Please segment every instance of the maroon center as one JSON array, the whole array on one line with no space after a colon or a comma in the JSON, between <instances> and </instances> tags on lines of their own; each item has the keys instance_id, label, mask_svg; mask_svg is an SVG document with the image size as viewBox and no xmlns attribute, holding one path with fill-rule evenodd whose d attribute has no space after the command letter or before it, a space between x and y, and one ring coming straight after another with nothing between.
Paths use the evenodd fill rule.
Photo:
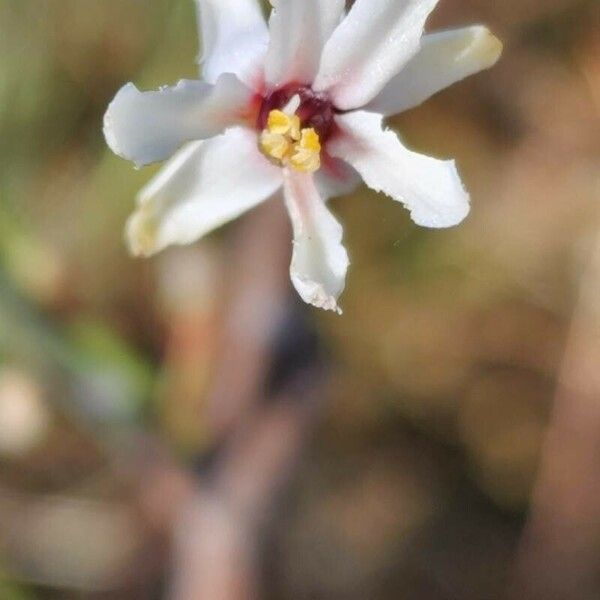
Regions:
<instances>
[{"instance_id":1,"label":"maroon center","mask_svg":"<svg viewBox=\"0 0 600 600\"><path fill-rule=\"evenodd\" d=\"M268 117L272 110L283 110L294 95L298 95L300 99L300 105L296 112L301 122L302 128L314 128L318 134L322 143L328 138L332 131L333 121L335 109L330 101L325 95L314 92L310 87L291 84L272 92L264 98L260 109L257 124L257 128L262 131L267 127Z\"/></svg>"}]
</instances>

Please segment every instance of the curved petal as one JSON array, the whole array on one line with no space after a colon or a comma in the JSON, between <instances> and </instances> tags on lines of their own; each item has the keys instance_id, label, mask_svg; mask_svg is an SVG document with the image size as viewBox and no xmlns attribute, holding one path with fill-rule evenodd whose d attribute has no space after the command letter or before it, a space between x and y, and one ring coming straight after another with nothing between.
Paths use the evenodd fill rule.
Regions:
<instances>
[{"instance_id":1,"label":"curved petal","mask_svg":"<svg viewBox=\"0 0 600 600\"><path fill-rule=\"evenodd\" d=\"M118 93L107 109L104 119L104 132L108 145L118 155L134 162L139 166L167 159L186 142L209 138L222 132L226 127L243 122L247 116L253 92L232 75L222 75L215 86L203 82L183 80L173 87L165 87L158 91L140 92L133 83L126 84Z\"/></svg>"},{"instance_id":2,"label":"curved petal","mask_svg":"<svg viewBox=\"0 0 600 600\"><path fill-rule=\"evenodd\" d=\"M339 23L345 8L345 0L278 0L274 5L270 20L270 41L265 66L266 82L274 88L290 82L311 83L316 76L323 48L328 38Z\"/></svg>"},{"instance_id":3,"label":"curved petal","mask_svg":"<svg viewBox=\"0 0 600 600\"><path fill-rule=\"evenodd\" d=\"M382 129L382 115L360 111L337 116L337 123L341 130L338 136L327 144L330 153L350 163L360 174L367 185L376 191L381 191L394 199L403 203L410 212L414 222L425 227L440 228L452 226L461 222L469 212L469 197L462 184L454 162L439 160L413 152L404 147L394 132Z\"/></svg>"},{"instance_id":4,"label":"curved petal","mask_svg":"<svg viewBox=\"0 0 600 600\"><path fill-rule=\"evenodd\" d=\"M502 44L485 26L474 26L465 28L435 33L423 36L420 50L367 107L368 110L389 116L407 110L420 104L439 91L473 74L493 66L498 60L502 52Z\"/></svg>"},{"instance_id":5,"label":"curved petal","mask_svg":"<svg viewBox=\"0 0 600 600\"><path fill-rule=\"evenodd\" d=\"M178 153L139 194L137 201L138 207L128 221L126 235L131 252L136 255L150 256L173 244L188 244L247 211L272 195L282 184L281 170L268 162L258 151L255 132L242 128L231 128L222 135L206 141L189 144Z\"/></svg>"},{"instance_id":6,"label":"curved petal","mask_svg":"<svg viewBox=\"0 0 600 600\"><path fill-rule=\"evenodd\" d=\"M315 185L312 175L284 169L284 194L294 233L293 252L290 272L292 283L304 301L316 307L341 313L337 301L345 286L345 279L349 261L347 253L342 243L343 231L341 225L328 210Z\"/></svg>"},{"instance_id":7,"label":"curved petal","mask_svg":"<svg viewBox=\"0 0 600 600\"><path fill-rule=\"evenodd\" d=\"M425 21L439 0L356 0L352 8L325 45L319 71L313 88L319 91L328 91L339 109L347 110L363 106L376 96L418 50Z\"/></svg>"},{"instance_id":8,"label":"curved petal","mask_svg":"<svg viewBox=\"0 0 600 600\"><path fill-rule=\"evenodd\" d=\"M348 164L338 158L334 158L323 152L321 168L314 173L315 184L320 195L325 200L331 198L349 194L353 191L360 185L361 181L360 175Z\"/></svg>"},{"instance_id":9,"label":"curved petal","mask_svg":"<svg viewBox=\"0 0 600 600\"><path fill-rule=\"evenodd\" d=\"M268 30L259 3L255 0L196 0L200 36L203 48L202 67L203 78L210 83L214 83L222 73L233 73L250 86L256 88L261 77L260 72L268 43Z\"/></svg>"}]
</instances>

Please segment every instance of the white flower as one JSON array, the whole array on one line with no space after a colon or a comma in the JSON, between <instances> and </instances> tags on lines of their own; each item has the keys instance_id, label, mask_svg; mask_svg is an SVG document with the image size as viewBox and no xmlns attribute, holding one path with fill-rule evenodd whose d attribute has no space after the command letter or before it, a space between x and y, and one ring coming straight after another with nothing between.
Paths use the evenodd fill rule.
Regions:
<instances>
[{"instance_id":1,"label":"white flower","mask_svg":"<svg viewBox=\"0 0 600 600\"><path fill-rule=\"evenodd\" d=\"M105 115L105 138L114 152L139 166L171 158L162 170L139 194L136 210L127 224L127 240L133 254L149 256L170 245L191 243L282 190L294 230L291 279L302 299L315 306L340 312L337 301L343 289L349 260L342 242L342 228L326 206L327 199L351 191L361 178L370 187L404 204L417 224L437 228L454 226L469 213L469 200L453 161L442 161L409 151L395 134L382 125L383 118L418 105L436 92L470 75L495 64L503 46L485 27L478 26L424 35L424 23L438 0L357 0L346 15L344 0L276 0L267 26L257 0L196 0L204 49L201 81L180 81L176 86L142 93L130 82L119 91Z\"/></svg>"}]
</instances>

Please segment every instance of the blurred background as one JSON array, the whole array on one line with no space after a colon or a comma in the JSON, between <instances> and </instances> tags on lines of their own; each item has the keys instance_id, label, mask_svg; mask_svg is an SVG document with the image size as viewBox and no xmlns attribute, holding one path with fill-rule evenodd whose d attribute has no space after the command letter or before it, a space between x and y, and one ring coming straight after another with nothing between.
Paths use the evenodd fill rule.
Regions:
<instances>
[{"instance_id":1,"label":"blurred background","mask_svg":"<svg viewBox=\"0 0 600 600\"><path fill-rule=\"evenodd\" d=\"M416 150L457 159L473 201L472 216L458 228L442 232L416 228L400 206L363 188L331 203L344 226L352 263L340 317L300 305L288 281L290 234L281 206L273 201L200 243L143 262L127 256L122 231L136 192L156 169L136 170L107 151L101 131L103 111L120 86L129 80L146 89L196 76L198 47L193 0L0 0L0 600L126 599L419 600L493 600L506 597L577 600L600 599L600 141L600 12L597 0L443 0L428 28L485 23L505 42L505 56L495 68L452 87L391 123Z\"/></svg>"}]
</instances>

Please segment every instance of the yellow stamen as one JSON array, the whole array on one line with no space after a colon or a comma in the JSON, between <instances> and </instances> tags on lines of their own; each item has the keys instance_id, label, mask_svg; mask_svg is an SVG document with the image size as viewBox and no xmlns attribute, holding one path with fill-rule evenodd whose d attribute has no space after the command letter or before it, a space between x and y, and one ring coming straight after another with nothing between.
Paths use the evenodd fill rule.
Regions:
<instances>
[{"instance_id":1,"label":"yellow stamen","mask_svg":"<svg viewBox=\"0 0 600 600\"><path fill-rule=\"evenodd\" d=\"M269 113L267 125L268 132L273 134L288 135L294 140L299 140L301 136L300 129L300 121L298 115L289 115L279 110L274 110Z\"/></svg>"},{"instance_id":2,"label":"yellow stamen","mask_svg":"<svg viewBox=\"0 0 600 600\"><path fill-rule=\"evenodd\" d=\"M288 155L291 148L291 143L286 136L278 133L274 133L268 130L264 130L261 134L260 139L260 145L263 152L268 156L277 160L281 161Z\"/></svg>"},{"instance_id":3,"label":"yellow stamen","mask_svg":"<svg viewBox=\"0 0 600 600\"><path fill-rule=\"evenodd\" d=\"M301 125L299 117L296 115L292 115L291 120L289 134L291 138L295 141L300 140L301 136Z\"/></svg>"},{"instance_id":4,"label":"yellow stamen","mask_svg":"<svg viewBox=\"0 0 600 600\"><path fill-rule=\"evenodd\" d=\"M287 134L291 127L291 120L290 116L279 110L272 110L269 114L267 124L268 131L271 133L284 135Z\"/></svg>"},{"instance_id":5,"label":"yellow stamen","mask_svg":"<svg viewBox=\"0 0 600 600\"><path fill-rule=\"evenodd\" d=\"M320 153L321 149L320 139L317 133L314 128L304 128L302 132L300 143L301 148L310 151L317 153Z\"/></svg>"},{"instance_id":6,"label":"yellow stamen","mask_svg":"<svg viewBox=\"0 0 600 600\"><path fill-rule=\"evenodd\" d=\"M320 159L321 145L318 133L312 128L301 129L300 118L296 114L289 115L279 110L273 110L268 114L267 127L260 135L260 148L265 155L282 165L288 165L299 171L306 172L314 172L320 168Z\"/></svg>"},{"instance_id":7,"label":"yellow stamen","mask_svg":"<svg viewBox=\"0 0 600 600\"><path fill-rule=\"evenodd\" d=\"M290 159L291 165L300 171L307 172L314 172L320 168L320 158L321 146L319 137L316 131L312 128L304 128L301 133L301 138L299 142L294 145L294 153Z\"/></svg>"}]
</instances>

